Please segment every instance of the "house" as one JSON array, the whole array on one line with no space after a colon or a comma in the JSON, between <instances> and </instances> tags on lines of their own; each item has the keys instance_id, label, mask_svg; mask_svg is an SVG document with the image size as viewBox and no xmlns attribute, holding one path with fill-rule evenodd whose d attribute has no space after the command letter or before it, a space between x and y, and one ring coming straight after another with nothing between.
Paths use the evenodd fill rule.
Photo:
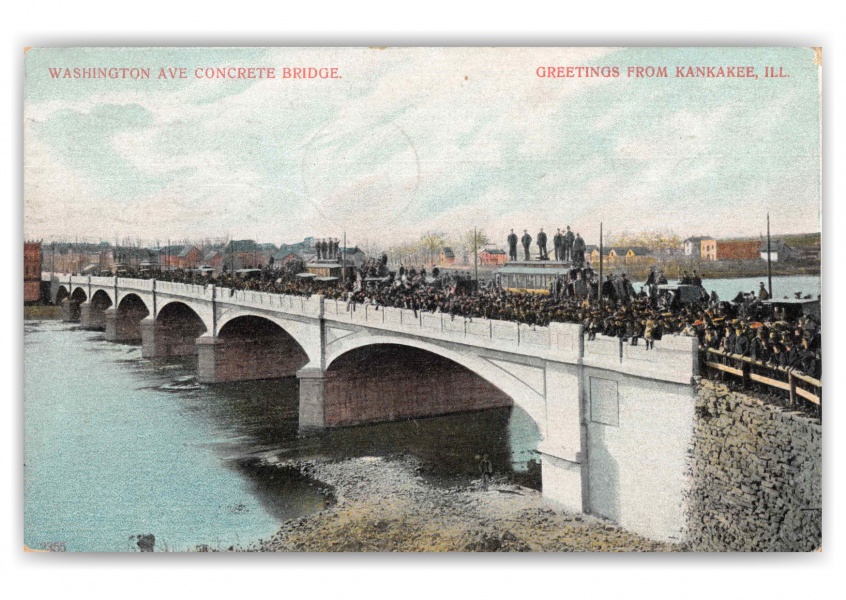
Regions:
<instances>
[{"instance_id":1,"label":"house","mask_svg":"<svg viewBox=\"0 0 846 600\"><path fill-rule=\"evenodd\" d=\"M448 265L454 265L456 261L455 253L451 247L443 247L440 253L439 261L441 265L445 266Z\"/></svg>"},{"instance_id":2,"label":"house","mask_svg":"<svg viewBox=\"0 0 846 600\"><path fill-rule=\"evenodd\" d=\"M246 268L262 268L267 265L272 254L268 254L253 239L246 239L244 240L233 240L228 243L224 250L224 263L229 270L236 270Z\"/></svg>"},{"instance_id":3,"label":"house","mask_svg":"<svg viewBox=\"0 0 846 600\"><path fill-rule=\"evenodd\" d=\"M716 260L716 239L710 236L689 237L683 241L683 245L684 255L690 258L705 260Z\"/></svg>"},{"instance_id":4,"label":"house","mask_svg":"<svg viewBox=\"0 0 846 600\"><path fill-rule=\"evenodd\" d=\"M225 255L223 251L219 249L214 249L209 251L203 256L202 265L210 267L214 269L216 273L221 272L225 263Z\"/></svg>"},{"instance_id":5,"label":"house","mask_svg":"<svg viewBox=\"0 0 846 600\"><path fill-rule=\"evenodd\" d=\"M42 259L41 246L41 242L24 242L24 303L40 301L41 296L41 263Z\"/></svg>"},{"instance_id":6,"label":"house","mask_svg":"<svg viewBox=\"0 0 846 600\"><path fill-rule=\"evenodd\" d=\"M626 264L646 264L655 262L656 259L653 257L650 249L646 247L628 247L624 254L624 259Z\"/></svg>"},{"instance_id":7,"label":"house","mask_svg":"<svg viewBox=\"0 0 846 600\"><path fill-rule=\"evenodd\" d=\"M498 266L503 264L506 262L507 256L505 251L500 249L486 249L479 253L480 264L490 266Z\"/></svg>"},{"instance_id":8,"label":"house","mask_svg":"<svg viewBox=\"0 0 846 600\"><path fill-rule=\"evenodd\" d=\"M199 266L203 257L202 251L198 247L190 245L180 246L165 246L159 253L159 262L163 269L180 269L195 268Z\"/></svg>"},{"instance_id":9,"label":"house","mask_svg":"<svg viewBox=\"0 0 846 600\"><path fill-rule=\"evenodd\" d=\"M770 247L770 260L773 262L787 262L795 259L797 255L794 249L786 244L781 240L771 240ZM762 260L767 260L768 248L766 240L765 240L760 243L760 255Z\"/></svg>"},{"instance_id":10,"label":"house","mask_svg":"<svg viewBox=\"0 0 846 600\"><path fill-rule=\"evenodd\" d=\"M761 259L760 252L761 241L757 240L748 240L739 239L735 240L717 240L716 260L722 261L725 260L757 260Z\"/></svg>"}]
</instances>

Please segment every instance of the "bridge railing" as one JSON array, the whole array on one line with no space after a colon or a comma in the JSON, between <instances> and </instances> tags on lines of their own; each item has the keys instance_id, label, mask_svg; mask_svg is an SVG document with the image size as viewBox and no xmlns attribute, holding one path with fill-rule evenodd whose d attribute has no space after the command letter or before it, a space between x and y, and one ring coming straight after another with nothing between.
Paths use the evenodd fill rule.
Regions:
<instances>
[{"instance_id":1,"label":"bridge railing","mask_svg":"<svg viewBox=\"0 0 846 600\"><path fill-rule=\"evenodd\" d=\"M91 285L101 287L113 287L115 282L114 278L112 277L89 276L88 281Z\"/></svg>"},{"instance_id":2,"label":"bridge railing","mask_svg":"<svg viewBox=\"0 0 846 600\"><path fill-rule=\"evenodd\" d=\"M377 329L408 333L443 340L452 341L540 356L566 354L573 360L577 359L580 351L581 325L569 323L553 323L546 327L539 327L513 322L480 318L466 318L447 314L352 303L336 300L324 300L324 318L344 322L350 322Z\"/></svg>"},{"instance_id":3,"label":"bridge railing","mask_svg":"<svg viewBox=\"0 0 846 600\"><path fill-rule=\"evenodd\" d=\"M592 339L586 338L584 344L584 365L615 370L632 375L682 383L689 383L692 377L698 374L699 363L698 359L697 338L678 335L666 335L660 340L654 342L654 347L648 349L644 341L640 338L636 345L632 345L630 339L622 339L601 334Z\"/></svg>"},{"instance_id":4,"label":"bridge railing","mask_svg":"<svg viewBox=\"0 0 846 600\"><path fill-rule=\"evenodd\" d=\"M805 400L816 406L821 415L822 407L822 384L821 380L791 369L755 360L750 357L727 353L717 349L707 348L703 357L707 373L713 376L718 373L740 381L744 387L748 387L753 382L777 393L785 393L791 405L796 406L800 398Z\"/></svg>"},{"instance_id":5,"label":"bridge railing","mask_svg":"<svg viewBox=\"0 0 846 600\"><path fill-rule=\"evenodd\" d=\"M226 288L217 288L217 297L219 301L252 308L260 308L316 318L322 316L322 297L318 296L309 297L277 294L248 290L233 290Z\"/></svg>"}]
</instances>

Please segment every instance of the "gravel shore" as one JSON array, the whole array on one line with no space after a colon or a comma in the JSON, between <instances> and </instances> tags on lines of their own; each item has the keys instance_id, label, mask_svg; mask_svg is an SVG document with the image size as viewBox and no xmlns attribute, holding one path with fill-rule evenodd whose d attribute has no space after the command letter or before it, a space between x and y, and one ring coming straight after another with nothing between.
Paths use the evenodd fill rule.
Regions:
<instances>
[{"instance_id":1,"label":"gravel shore","mask_svg":"<svg viewBox=\"0 0 846 600\"><path fill-rule=\"evenodd\" d=\"M313 515L285 522L272 538L260 541L243 550L250 551L384 551L388 552L537 551L569 552L574 551L680 551L680 546L649 541L600 518L563 512L547 505L540 492L495 478L486 492L477 480L468 486L447 488L434 485L422 478L419 462L409 457L376 458L366 457L336 461L320 459L279 465L296 468L327 486L326 493L335 500L325 509Z\"/></svg>"}]
</instances>

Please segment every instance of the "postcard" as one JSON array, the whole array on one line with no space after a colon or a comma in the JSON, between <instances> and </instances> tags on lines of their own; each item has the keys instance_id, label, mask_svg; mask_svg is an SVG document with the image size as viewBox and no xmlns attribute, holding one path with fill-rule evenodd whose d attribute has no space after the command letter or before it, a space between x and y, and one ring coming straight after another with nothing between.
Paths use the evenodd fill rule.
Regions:
<instances>
[{"instance_id":1,"label":"postcard","mask_svg":"<svg viewBox=\"0 0 846 600\"><path fill-rule=\"evenodd\" d=\"M489 552L714 552L815 551L822 546L821 140L822 49L809 47L633 48L364 48L149 48L27 48L24 59L24 548L49 552Z\"/></svg>"}]
</instances>

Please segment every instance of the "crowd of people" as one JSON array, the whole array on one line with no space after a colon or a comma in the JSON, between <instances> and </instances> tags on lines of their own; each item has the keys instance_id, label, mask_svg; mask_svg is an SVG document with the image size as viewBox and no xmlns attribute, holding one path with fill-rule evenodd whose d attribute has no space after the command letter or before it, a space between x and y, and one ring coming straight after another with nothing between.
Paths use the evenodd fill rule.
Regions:
<instances>
[{"instance_id":1,"label":"crowd of people","mask_svg":"<svg viewBox=\"0 0 846 600\"><path fill-rule=\"evenodd\" d=\"M476 286L468 273L452 271L443 274L438 267L400 268L395 272L387 270L387 260L370 259L344 281L317 281L296 276L304 271L304 265L294 262L277 269L254 270L249 276L225 271L219 274L180 270L133 273L128 275L204 285L212 284L234 290L251 290L282 294L309 296L315 294L345 302L349 311L364 303L375 308L389 307L448 314L452 318L508 320L539 327L555 322L582 323L588 343L599 335L615 337L631 345L642 344L647 352L665 335L695 336L703 349L715 349L736 357L747 357L765 364L798 371L817 378L821 375L821 325L812 315L793 319L762 304L769 296L762 282L759 292L740 293L730 301L721 300L715 292L707 293L698 274L684 274L680 281L699 290L696 298L683 300L677 291L658 288L668 280L660 269L653 270L638 292L625 273L606 276L600 288L597 274L588 266L574 268L554 281L548 294L503 289L491 279Z\"/></svg>"}]
</instances>

